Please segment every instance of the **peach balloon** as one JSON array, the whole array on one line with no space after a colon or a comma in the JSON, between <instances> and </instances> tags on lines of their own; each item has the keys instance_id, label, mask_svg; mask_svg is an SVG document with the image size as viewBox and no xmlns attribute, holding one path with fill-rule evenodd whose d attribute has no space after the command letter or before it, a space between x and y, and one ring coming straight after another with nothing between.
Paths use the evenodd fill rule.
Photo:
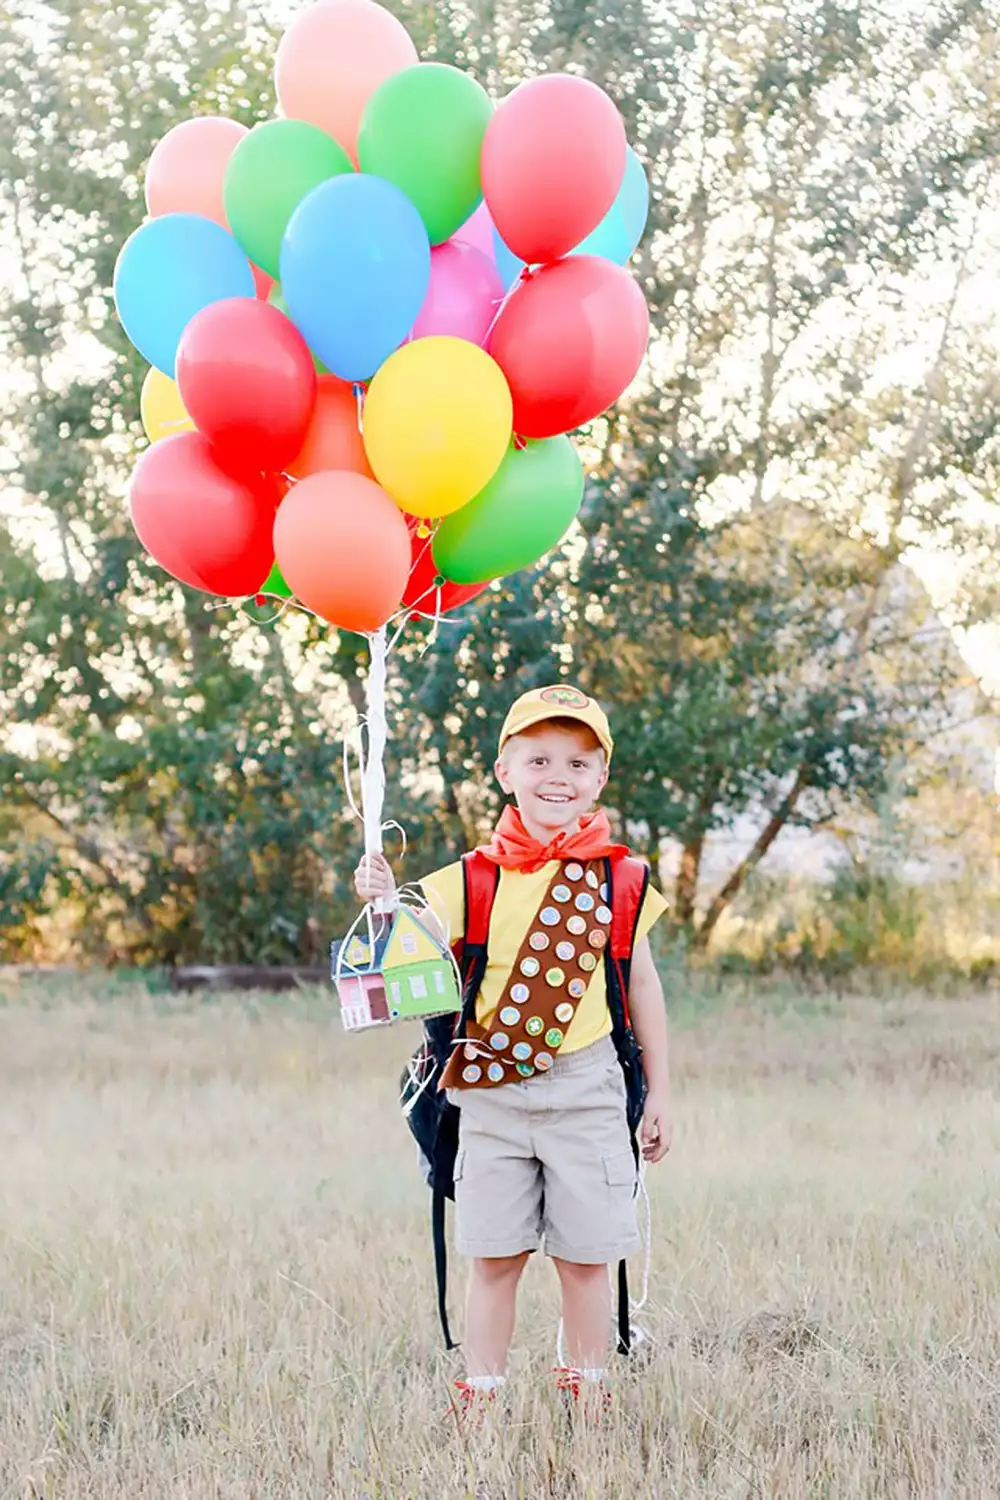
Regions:
<instances>
[{"instance_id":1,"label":"peach balloon","mask_svg":"<svg viewBox=\"0 0 1000 1500\"><path fill-rule=\"evenodd\" d=\"M419 62L415 46L399 20L374 0L319 0L298 16L286 31L279 46L275 66L275 85L282 112L289 118L305 120L327 132L347 150L356 166L358 129L365 105L382 82L393 74Z\"/></svg>"},{"instance_id":2,"label":"peach balloon","mask_svg":"<svg viewBox=\"0 0 1000 1500\"><path fill-rule=\"evenodd\" d=\"M397 611L406 588L411 564L411 542L405 519L391 498L372 480L351 472L325 470L297 482L279 507L274 524L274 547L279 568L291 592L308 609L339 628L360 633L376 632Z\"/></svg>"},{"instance_id":3,"label":"peach balloon","mask_svg":"<svg viewBox=\"0 0 1000 1500\"><path fill-rule=\"evenodd\" d=\"M374 478L366 453L358 421L357 399L350 384L329 373L318 375L316 402L311 422L301 450L285 471L299 480L322 470L346 470Z\"/></svg>"},{"instance_id":4,"label":"peach balloon","mask_svg":"<svg viewBox=\"0 0 1000 1500\"><path fill-rule=\"evenodd\" d=\"M206 116L185 121L169 130L154 149L147 166L145 182L145 196L149 214L154 217L176 212L195 213L228 227L223 204L223 181L229 160L241 140L249 133L247 127L235 121L220 117Z\"/></svg>"}]
</instances>

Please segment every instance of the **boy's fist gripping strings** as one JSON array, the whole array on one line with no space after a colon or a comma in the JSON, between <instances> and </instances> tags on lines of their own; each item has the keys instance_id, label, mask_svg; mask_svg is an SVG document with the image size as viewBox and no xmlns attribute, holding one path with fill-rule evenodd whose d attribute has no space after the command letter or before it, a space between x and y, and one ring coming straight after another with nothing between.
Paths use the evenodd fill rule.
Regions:
<instances>
[{"instance_id":1,"label":"boy's fist gripping strings","mask_svg":"<svg viewBox=\"0 0 1000 1500\"><path fill-rule=\"evenodd\" d=\"M356 892L362 901L374 901L388 897L395 891L396 883L390 864L382 853L364 855L355 873L354 880Z\"/></svg>"}]
</instances>

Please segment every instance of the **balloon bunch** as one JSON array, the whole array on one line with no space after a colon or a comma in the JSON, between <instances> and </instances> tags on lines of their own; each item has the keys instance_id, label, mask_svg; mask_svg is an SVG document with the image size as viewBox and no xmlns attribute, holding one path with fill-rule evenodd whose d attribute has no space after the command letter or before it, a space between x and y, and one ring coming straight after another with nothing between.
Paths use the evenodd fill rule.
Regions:
<instances>
[{"instance_id":1,"label":"balloon bunch","mask_svg":"<svg viewBox=\"0 0 1000 1500\"><path fill-rule=\"evenodd\" d=\"M567 433L603 413L634 379L647 346L648 315L641 289L625 267L641 236L649 203L646 181L613 102L580 76L548 75L521 84L496 107L473 77L451 66L421 61L401 22L373 0L319 0L295 18L278 47L274 74L282 117L248 128L230 120L202 116L172 128L153 151L144 183L149 217L128 239L115 266L114 299L126 334L151 365L142 393L141 416L151 445L138 462L129 494L140 541L164 568L185 584L230 598L267 593L293 599L338 628L373 634L402 609L435 615L477 594L490 580L533 563L558 543L580 509L583 469Z\"/></svg>"}]
</instances>

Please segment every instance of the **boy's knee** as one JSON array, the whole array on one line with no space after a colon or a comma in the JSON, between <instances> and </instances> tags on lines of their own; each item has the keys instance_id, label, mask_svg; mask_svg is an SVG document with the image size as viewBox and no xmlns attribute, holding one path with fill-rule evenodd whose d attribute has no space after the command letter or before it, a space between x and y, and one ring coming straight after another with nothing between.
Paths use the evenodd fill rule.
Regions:
<instances>
[{"instance_id":1,"label":"boy's knee","mask_svg":"<svg viewBox=\"0 0 1000 1500\"><path fill-rule=\"evenodd\" d=\"M560 1279L582 1286L607 1283L608 1267L603 1263L594 1264L573 1262L554 1257L554 1264Z\"/></svg>"},{"instance_id":2,"label":"boy's knee","mask_svg":"<svg viewBox=\"0 0 1000 1500\"><path fill-rule=\"evenodd\" d=\"M476 1258L475 1263L476 1272L480 1279L494 1284L519 1279L529 1258L529 1252L522 1252L516 1255L504 1257Z\"/></svg>"}]
</instances>

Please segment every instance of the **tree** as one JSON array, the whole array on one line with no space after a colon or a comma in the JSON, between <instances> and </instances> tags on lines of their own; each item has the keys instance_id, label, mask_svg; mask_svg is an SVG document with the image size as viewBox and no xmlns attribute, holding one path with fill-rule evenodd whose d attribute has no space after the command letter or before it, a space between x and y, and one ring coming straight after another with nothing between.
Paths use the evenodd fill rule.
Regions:
<instances>
[{"instance_id":1,"label":"tree","mask_svg":"<svg viewBox=\"0 0 1000 1500\"><path fill-rule=\"evenodd\" d=\"M799 3L496 3L470 10L449 2L400 7L423 53L473 68L497 95L542 66L584 70L613 93L652 175L653 212L639 265L656 330L647 386L589 434L593 472L579 529L547 563L494 587L456 621L407 631L393 660L389 811L411 829L414 872L468 844L496 808L488 774L495 733L512 693L565 672L619 703L621 811L653 854L668 835L684 847L676 912L693 926L703 838L741 812L761 807L760 847L709 902L701 937L785 820L824 817L824 800L876 788L887 760L937 701L933 665L899 650L882 601L901 558L922 539L990 557L988 498L996 490L996 395L986 326L971 295L987 254L997 127L989 26L981 6ZM0 40L0 181L21 279L5 300L4 352L18 384L3 434L10 457L0 539L4 600L0 621L0 812L24 853L0 871L0 915L13 952L40 941L39 914L69 901L85 949L150 959L313 957L322 937L346 921L357 837L344 810L339 744L360 703L365 644L300 618L264 625L269 613L216 606L170 582L135 543L122 502L125 475L141 441L136 400L143 371L111 311L110 284L116 250L140 217L140 174L155 140L180 117L217 110L249 122L270 114L273 35L257 5L115 6L60 0L13 20ZM971 574L963 619L984 605Z\"/></svg>"}]
</instances>

